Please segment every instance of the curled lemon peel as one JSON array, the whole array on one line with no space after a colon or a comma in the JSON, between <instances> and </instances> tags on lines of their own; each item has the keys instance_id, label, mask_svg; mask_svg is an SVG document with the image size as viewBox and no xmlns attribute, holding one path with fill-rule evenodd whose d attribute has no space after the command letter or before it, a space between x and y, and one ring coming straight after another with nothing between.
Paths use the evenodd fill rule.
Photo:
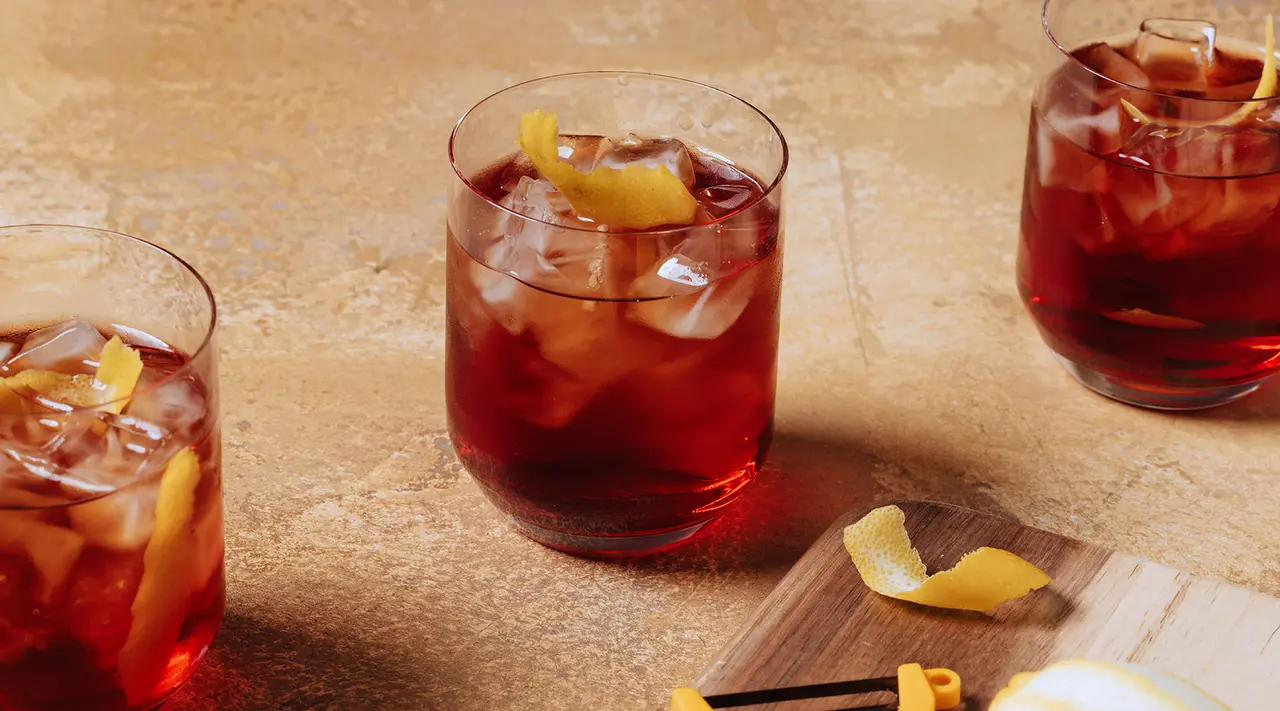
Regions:
<instances>
[{"instance_id":1,"label":"curled lemon peel","mask_svg":"<svg viewBox=\"0 0 1280 711\"><path fill-rule=\"evenodd\" d=\"M127 398L131 397L143 369L143 364L140 355L121 340L120 336L113 336L104 347L99 360L99 366L95 375L96 384L110 398L104 409L117 414L121 412L127 402Z\"/></svg>"},{"instance_id":2,"label":"curled lemon peel","mask_svg":"<svg viewBox=\"0 0 1280 711\"><path fill-rule=\"evenodd\" d=\"M1229 711L1225 704L1187 682L1156 670L1129 664L1116 664L1083 659L1071 659L1055 663L1038 672L1025 672L1015 675L993 699L990 711L1135 711Z\"/></svg>"},{"instance_id":3,"label":"curled lemon peel","mask_svg":"<svg viewBox=\"0 0 1280 711\"><path fill-rule=\"evenodd\" d=\"M7 378L0 378L0 404L16 392L12 388L19 387L29 389L48 401L62 405L80 408L94 407L117 414L121 412L134 391L143 367L140 355L117 336L113 336L104 347L99 358L99 367L94 375L79 374L75 375L43 370L25 370Z\"/></svg>"},{"instance_id":4,"label":"curled lemon peel","mask_svg":"<svg viewBox=\"0 0 1280 711\"><path fill-rule=\"evenodd\" d=\"M1051 578L1034 565L1007 551L986 546L970 552L952 569L931 575L911 543L905 528L905 515L900 508L891 505L875 509L844 530L844 544L863 580L874 591L885 596L931 607L988 612L1005 602L1021 597L1052 582Z\"/></svg>"},{"instance_id":5,"label":"curled lemon peel","mask_svg":"<svg viewBox=\"0 0 1280 711\"><path fill-rule=\"evenodd\" d=\"M153 534L144 551L144 572L131 608L132 620L129 634L119 654L118 669L128 702L134 704L150 699L163 676L170 657L178 642L186 609L192 563L191 542L196 490L200 477L199 460L194 451L188 447L173 455L162 474L157 500Z\"/></svg>"},{"instance_id":6,"label":"curled lemon peel","mask_svg":"<svg viewBox=\"0 0 1280 711\"><path fill-rule=\"evenodd\" d=\"M7 387L21 387L29 389L48 401L72 407L93 407L103 403L105 393L95 387L95 380L94 376L80 374L74 375L51 371L35 370L28 370L17 373L4 381Z\"/></svg>"},{"instance_id":7,"label":"curled lemon peel","mask_svg":"<svg viewBox=\"0 0 1280 711\"><path fill-rule=\"evenodd\" d=\"M1269 15L1266 20L1266 37L1264 65L1261 77L1252 97L1253 101L1246 103L1230 115L1219 120L1191 121L1172 121L1169 125L1179 128L1202 128L1212 126L1234 126L1246 120L1264 105L1262 100L1274 98L1278 83L1276 53L1276 41L1274 17ZM1126 113L1143 125L1161 123L1148 115L1126 99L1121 99L1120 103Z\"/></svg>"},{"instance_id":8,"label":"curled lemon peel","mask_svg":"<svg viewBox=\"0 0 1280 711\"><path fill-rule=\"evenodd\" d=\"M571 165L558 159L558 129L557 114L538 110L522 116L518 144L541 174L568 200L577 215L610 227L644 229L665 225L683 225L693 223L698 203L681 180L664 165L653 168L640 164L633 164L621 169L599 166L588 173L579 172Z\"/></svg>"}]
</instances>

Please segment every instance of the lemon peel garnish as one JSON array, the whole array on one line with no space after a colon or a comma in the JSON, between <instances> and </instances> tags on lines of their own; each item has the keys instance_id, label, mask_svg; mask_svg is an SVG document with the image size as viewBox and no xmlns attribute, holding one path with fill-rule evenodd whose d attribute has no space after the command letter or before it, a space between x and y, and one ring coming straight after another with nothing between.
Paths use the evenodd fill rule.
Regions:
<instances>
[{"instance_id":1,"label":"lemon peel garnish","mask_svg":"<svg viewBox=\"0 0 1280 711\"><path fill-rule=\"evenodd\" d=\"M131 396L143 367L140 355L117 337L113 337L105 346L99 359L100 365L95 375L71 374L42 370L26 370L9 377L0 379L0 386L11 393L14 387L23 387L31 390L51 401L75 407L89 407L102 406L106 409L117 413L122 410L127 398Z\"/></svg>"},{"instance_id":2,"label":"lemon peel garnish","mask_svg":"<svg viewBox=\"0 0 1280 711\"><path fill-rule=\"evenodd\" d=\"M633 164L621 169L599 166L588 173L583 173L558 158L558 123L556 114L539 110L525 114L522 118L519 134L519 145L543 177L547 178L565 197L578 215L598 223L612 227L643 229L664 225L683 225L693 223L698 203L681 180L664 165L653 168L640 164Z\"/></svg>"},{"instance_id":3,"label":"lemon peel garnish","mask_svg":"<svg viewBox=\"0 0 1280 711\"><path fill-rule=\"evenodd\" d=\"M129 634L119 654L118 670L128 702L133 704L150 699L163 675L170 657L178 641L185 613L192 567L191 527L194 514L195 494L200 477L199 461L194 451L187 447L170 458L162 475L155 511L155 527L144 553L144 570L137 594L131 607L132 621Z\"/></svg>"},{"instance_id":4,"label":"lemon peel garnish","mask_svg":"<svg viewBox=\"0 0 1280 711\"><path fill-rule=\"evenodd\" d=\"M109 397L108 404L104 409L117 414L121 412L135 388L143 368L143 364L139 354L122 341L119 336L113 336L103 348L95 378L97 386Z\"/></svg>"},{"instance_id":5,"label":"lemon peel garnish","mask_svg":"<svg viewBox=\"0 0 1280 711\"><path fill-rule=\"evenodd\" d=\"M72 407L93 407L104 403L104 393L95 387L95 376L81 374L73 375L58 372L38 370L26 370L6 379L4 383L6 387L24 387L34 392L46 401Z\"/></svg>"},{"instance_id":6,"label":"lemon peel garnish","mask_svg":"<svg viewBox=\"0 0 1280 711\"><path fill-rule=\"evenodd\" d=\"M143 368L141 356L117 336L113 336L104 347L99 358L99 367L94 375L71 374L42 370L25 370L7 378L0 378L0 403L5 403L9 397L16 394L14 388L25 388L33 391L48 403L76 408L96 408L117 414L121 412L132 395Z\"/></svg>"},{"instance_id":7,"label":"lemon peel garnish","mask_svg":"<svg viewBox=\"0 0 1280 711\"><path fill-rule=\"evenodd\" d=\"M995 695L989 711L1041 711L1045 709L1056 711L1229 711L1225 704L1185 681L1156 670L1131 664L1116 664L1083 659L1071 659L1055 663L1038 672L1025 672L1014 676L1005 688Z\"/></svg>"},{"instance_id":8,"label":"lemon peel garnish","mask_svg":"<svg viewBox=\"0 0 1280 711\"><path fill-rule=\"evenodd\" d=\"M1168 125L1179 128L1203 128L1213 126L1234 126L1249 118L1264 105L1263 99L1274 98L1278 82L1277 74L1275 25L1273 16L1268 15L1266 22L1266 37L1264 67L1258 84L1252 97L1253 101L1246 103L1230 115L1221 119L1197 121L1170 121ZM1121 99L1120 104L1127 113L1141 124L1148 125L1159 122L1125 99Z\"/></svg>"},{"instance_id":9,"label":"lemon peel garnish","mask_svg":"<svg viewBox=\"0 0 1280 711\"><path fill-rule=\"evenodd\" d=\"M918 553L912 546L905 527L905 514L899 507L890 505L873 510L857 522L844 529L844 544L863 580L873 591L889 597L932 607L987 612L1010 600L1021 597L1052 582L1051 578L1037 567L1012 553L997 548L983 547L966 554L951 570L929 575Z\"/></svg>"}]
</instances>

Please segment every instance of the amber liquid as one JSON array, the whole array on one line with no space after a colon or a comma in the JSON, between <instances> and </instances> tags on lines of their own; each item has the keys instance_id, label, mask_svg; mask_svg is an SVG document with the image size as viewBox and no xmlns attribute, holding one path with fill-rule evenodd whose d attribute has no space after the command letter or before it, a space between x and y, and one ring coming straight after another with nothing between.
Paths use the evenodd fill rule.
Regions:
<instances>
[{"instance_id":1,"label":"amber liquid","mask_svg":"<svg viewBox=\"0 0 1280 711\"><path fill-rule=\"evenodd\" d=\"M1074 52L1081 64L1067 63L1045 84L1032 112L1017 276L1022 296L1050 348L1071 362L1154 389L1216 387L1255 381L1280 369L1280 204L1280 125L1258 121L1147 140L1144 127L1123 112L1110 119L1123 95L1158 115L1160 100L1107 85L1085 67L1107 74L1123 59L1141 67L1133 45L1090 45ZM1160 70L1149 67L1153 90L1176 96L1239 100L1249 97L1262 71L1261 59L1229 54L1221 49L1200 86L1162 82ZM1105 116L1090 126L1070 123L1073 117Z\"/></svg>"},{"instance_id":2,"label":"amber liquid","mask_svg":"<svg viewBox=\"0 0 1280 711\"><path fill-rule=\"evenodd\" d=\"M713 299L731 293L746 301L730 326L711 338L681 338L645 324L645 314L661 313L668 318L690 311L710 287L666 299L594 301L549 293L488 269L467 252L451 230L448 241L446 386L450 429L459 458L495 504L518 520L555 532L599 537L648 535L684 528L713 518L755 475L772 437L781 277L780 228L776 212L756 210L758 243L737 272L714 283ZM573 367L545 356L537 329L513 330L485 306L475 274L509 287L534 313L592 320L590 354ZM698 164L695 195L715 197L724 184L758 197L763 190L754 179L725 165ZM503 164L473 181L493 199L501 200ZM618 376L607 364L624 362L626 372Z\"/></svg>"},{"instance_id":3,"label":"amber liquid","mask_svg":"<svg viewBox=\"0 0 1280 711\"><path fill-rule=\"evenodd\" d=\"M194 562L191 572L164 604L137 611L132 610L145 572L146 540L120 543L111 523L113 497L135 497L141 487L158 487L159 470L143 474L136 482L104 496L34 509L0 508L0 535L7 543L0 547L0 709L7 711L135 711L156 706L187 680L207 651L221 623L225 603L219 434L215 412L204 409L184 415L185 426L175 445L193 447L200 464L200 480L195 490L190 542L183 550ZM156 672L129 686L122 679L116 663L135 623L135 612L178 621L176 635L150 646ZM84 542L64 578L50 591L46 576L51 552L23 546L36 525L61 528L83 537ZM186 366L189 358L180 352L134 344L144 361L144 381L155 381ZM7 426L0 435L0 444L19 450L39 443L18 441L24 429ZM212 401L207 386L190 372L179 375L204 404ZM30 494L57 496L57 483L34 481ZM0 337L0 341L22 342L26 330ZM89 507L107 516L84 517L77 509ZM153 516L146 496L137 516ZM68 464L67 458L55 453L49 459L56 464Z\"/></svg>"}]
</instances>

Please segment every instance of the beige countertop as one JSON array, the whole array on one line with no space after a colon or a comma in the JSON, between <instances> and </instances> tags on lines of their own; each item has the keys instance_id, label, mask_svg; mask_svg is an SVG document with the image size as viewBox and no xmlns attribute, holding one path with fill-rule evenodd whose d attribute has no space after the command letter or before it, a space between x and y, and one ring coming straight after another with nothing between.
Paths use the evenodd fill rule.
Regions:
<instances>
[{"instance_id":1,"label":"beige countertop","mask_svg":"<svg viewBox=\"0 0 1280 711\"><path fill-rule=\"evenodd\" d=\"M158 242L193 261L220 297L229 602L224 632L209 665L180 696L175 709L651 709L699 672L816 535L842 511L888 497L927 497L967 505L1275 594L1280 592L1280 386L1206 415L1170 416L1128 408L1087 393L1054 363L1016 297L1013 272L1029 89L1037 70L1038 3L1031 0L723 0L719 2L531 0L5 0L0 28L0 223L63 222L109 227ZM582 561L536 546L511 531L455 462L445 432L442 363L446 137L457 116L485 95L522 79L590 67L644 69L707 81L753 101L780 123L792 146L777 441L771 463L743 501L693 546L627 565Z\"/></svg>"}]
</instances>

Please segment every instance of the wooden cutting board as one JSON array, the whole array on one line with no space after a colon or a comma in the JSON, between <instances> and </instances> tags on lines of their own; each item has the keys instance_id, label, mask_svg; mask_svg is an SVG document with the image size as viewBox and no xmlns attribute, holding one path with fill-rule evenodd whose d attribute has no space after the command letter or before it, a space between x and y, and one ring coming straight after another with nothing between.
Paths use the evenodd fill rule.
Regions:
<instances>
[{"instance_id":1,"label":"wooden cutting board","mask_svg":"<svg viewBox=\"0 0 1280 711\"><path fill-rule=\"evenodd\" d=\"M694 685L704 694L892 675L901 662L956 669L966 684L964 711L984 711L995 694L1013 674L1072 656L1150 664L1192 681L1239 711L1272 708L1280 696L1280 600L967 509L927 501L895 502L904 510L911 538L932 573L953 566L965 552L986 545L1007 549L1037 564L1056 580L1053 586L1003 606L992 615L925 608L876 595L864 586L842 544L842 529L866 512L852 512L835 523L801 559ZM830 700L755 707L791 711L825 711L849 706Z\"/></svg>"}]
</instances>

